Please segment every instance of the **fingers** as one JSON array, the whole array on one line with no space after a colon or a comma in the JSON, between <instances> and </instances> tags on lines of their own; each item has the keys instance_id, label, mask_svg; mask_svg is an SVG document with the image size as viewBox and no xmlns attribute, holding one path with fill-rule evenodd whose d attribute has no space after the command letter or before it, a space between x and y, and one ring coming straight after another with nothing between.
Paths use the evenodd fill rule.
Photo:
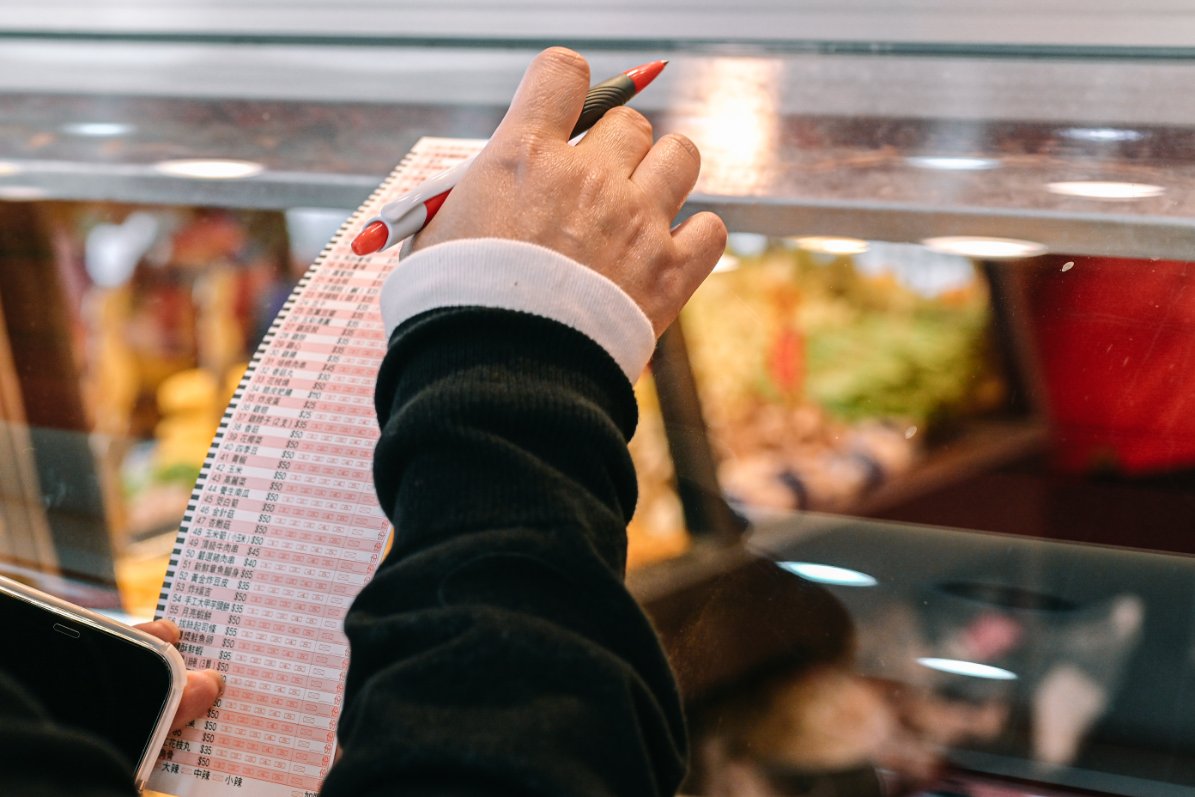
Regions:
<instances>
[{"instance_id":1,"label":"fingers","mask_svg":"<svg viewBox=\"0 0 1195 797\"><path fill-rule=\"evenodd\" d=\"M589 68L584 58L573 51L558 46L541 52L528 67L505 116L494 135L495 140L511 135L517 140L526 135L538 135L565 140L579 117L588 90Z\"/></svg>"},{"instance_id":2,"label":"fingers","mask_svg":"<svg viewBox=\"0 0 1195 797\"><path fill-rule=\"evenodd\" d=\"M680 262L686 264L686 283L692 284L687 298L709 274L725 251L727 239L727 230L721 218L710 212L701 212L687 219L673 230L672 236Z\"/></svg>"},{"instance_id":3,"label":"fingers","mask_svg":"<svg viewBox=\"0 0 1195 797\"><path fill-rule=\"evenodd\" d=\"M174 622L164 619L160 619L149 622L138 624L134 627L142 631L146 632L171 645L176 645L179 641L181 637L181 632L178 626Z\"/></svg>"},{"instance_id":4,"label":"fingers","mask_svg":"<svg viewBox=\"0 0 1195 797\"><path fill-rule=\"evenodd\" d=\"M652 125L639 111L620 105L606 112L590 131L576 146L580 152L593 153L608 163L616 164L623 176L629 177L652 148Z\"/></svg>"},{"instance_id":5,"label":"fingers","mask_svg":"<svg viewBox=\"0 0 1195 797\"><path fill-rule=\"evenodd\" d=\"M677 134L669 134L662 137L647 153L631 177L632 181L639 185L648 196L652 197L666 217L670 219L679 211L689 193L695 185L700 171L700 154L696 147L687 137Z\"/></svg>"},{"instance_id":6,"label":"fingers","mask_svg":"<svg viewBox=\"0 0 1195 797\"><path fill-rule=\"evenodd\" d=\"M172 725L172 730L176 730L203 716L222 693L224 688L224 677L214 670L188 671L186 685Z\"/></svg>"},{"instance_id":7,"label":"fingers","mask_svg":"<svg viewBox=\"0 0 1195 797\"><path fill-rule=\"evenodd\" d=\"M224 690L225 680L221 674L213 670L189 671L181 700L171 727L173 731L204 715ZM174 622L166 619L160 619L134 626L172 645L177 645L181 637L181 631Z\"/></svg>"}]
</instances>

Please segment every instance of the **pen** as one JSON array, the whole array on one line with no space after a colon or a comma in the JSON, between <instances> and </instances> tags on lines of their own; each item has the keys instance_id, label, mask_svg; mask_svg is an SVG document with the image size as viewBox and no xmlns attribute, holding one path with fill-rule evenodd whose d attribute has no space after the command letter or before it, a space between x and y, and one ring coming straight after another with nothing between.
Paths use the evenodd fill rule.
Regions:
<instances>
[{"instance_id":1,"label":"pen","mask_svg":"<svg viewBox=\"0 0 1195 797\"><path fill-rule=\"evenodd\" d=\"M459 164L430 178L416 189L400 196L383 207L378 215L368 220L351 244L352 251L361 257L388 248L421 230L436 214L451 190L468 169L475 156L471 156ZM589 129L610 109L626 103L649 84L663 69L668 61L654 61L633 68L591 87L588 92L579 118L569 138L573 138Z\"/></svg>"}]
</instances>

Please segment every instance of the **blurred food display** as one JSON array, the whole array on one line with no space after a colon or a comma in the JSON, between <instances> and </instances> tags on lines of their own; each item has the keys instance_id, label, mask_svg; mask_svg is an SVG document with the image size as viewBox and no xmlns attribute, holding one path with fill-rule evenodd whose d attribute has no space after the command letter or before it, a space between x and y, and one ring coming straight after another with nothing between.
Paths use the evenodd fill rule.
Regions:
<instances>
[{"instance_id":1,"label":"blurred food display","mask_svg":"<svg viewBox=\"0 0 1195 797\"><path fill-rule=\"evenodd\" d=\"M732 235L728 251L716 272L696 294L683 317L703 409L719 464L719 479L730 500L748 510L841 509L874 488L912 469L936 437L948 435L961 421L997 407L1005 392L991 353L989 297L985 280L969 259L930 252L925 247L834 239L779 239L753 235Z\"/></svg>"}]
</instances>

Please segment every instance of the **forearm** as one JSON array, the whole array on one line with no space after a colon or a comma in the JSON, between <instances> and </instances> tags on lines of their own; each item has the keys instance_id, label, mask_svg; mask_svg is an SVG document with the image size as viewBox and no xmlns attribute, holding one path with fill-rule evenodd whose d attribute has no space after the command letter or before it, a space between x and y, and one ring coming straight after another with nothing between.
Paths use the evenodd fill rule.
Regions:
<instances>
[{"instance_id":1,"label":"forearm","mask_svg":"<svg viewBox=\"0 0 1195 797\"><path fill-rule=\"evenodd\" d=\"M478 310L442 310L408 321L392 345L379 380L379 412L384 431L375 462L379 497L398 529L394 548L376 577L356 601L346 624L353 650L341 735L345 757L328 779L327 794L419 793L420 782L439 795L454 786L497 794L671 794L683 773L684 739L675 687L653 631L622 584L626 523L634 507L634 473L625 446L636 422L633 396L625 376L603 349L570 328L528 314Z\"/></svg>"},{"instance_id":2,"label":"forearm","mask_svg":"<svg viewBox=\"0 0 1195 797\"><path fill-rule=\"evenodd\" d=\"M375 458L379 498L397 528L394 548L345 620L352 654L340 731L344 754L325 784L328 795L424 794L669 795L683 775L685 743L677 690L654 632L622 584L626 525L634 506L634 475L625 446L636 422L630 383L644 366L652 345L717 261L725 244L726 228L715 215L700 212L674 227L672 223L698 176L700 157L690 140L672 133L654 144L649 123L634 111L609 112L575 147L568 140L587 92L588 66L577 53L553 47L533 60L504 119L434 220L413 240L414 255L400 264L383 294L383 315L392 299L408 313L384 363L378 391L383 437ZM496 276L492 262L463 256L451 269L413 267L422 253L469 252L497 239L522 248L536 270L529 280L517 266ZM547 319L523 299L531 288L549 296ZM436 310L479 305L507 310ZM445 300L445 294L473 291L477 296Z\"/></svg>"}]
</instances>

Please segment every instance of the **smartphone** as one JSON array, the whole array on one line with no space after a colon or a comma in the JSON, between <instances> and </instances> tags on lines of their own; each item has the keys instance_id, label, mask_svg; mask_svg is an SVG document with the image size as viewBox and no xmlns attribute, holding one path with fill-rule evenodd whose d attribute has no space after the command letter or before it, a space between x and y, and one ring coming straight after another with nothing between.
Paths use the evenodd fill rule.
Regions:
<instances>
[{"instance_id":1,"label":"smartphone","mask_svg":"<svg viewBox=\"0 0 1195 797\"><path fill-rule=\"evenodd\" d=\"M0 670L25 687L60 725L83 730L108 741L123 755L138 790L143 788L167 735L187 678L182 656L171 645L153 636L0 575L0 624L6 641L0 647Z\"/></svg>"}]
</instances>

